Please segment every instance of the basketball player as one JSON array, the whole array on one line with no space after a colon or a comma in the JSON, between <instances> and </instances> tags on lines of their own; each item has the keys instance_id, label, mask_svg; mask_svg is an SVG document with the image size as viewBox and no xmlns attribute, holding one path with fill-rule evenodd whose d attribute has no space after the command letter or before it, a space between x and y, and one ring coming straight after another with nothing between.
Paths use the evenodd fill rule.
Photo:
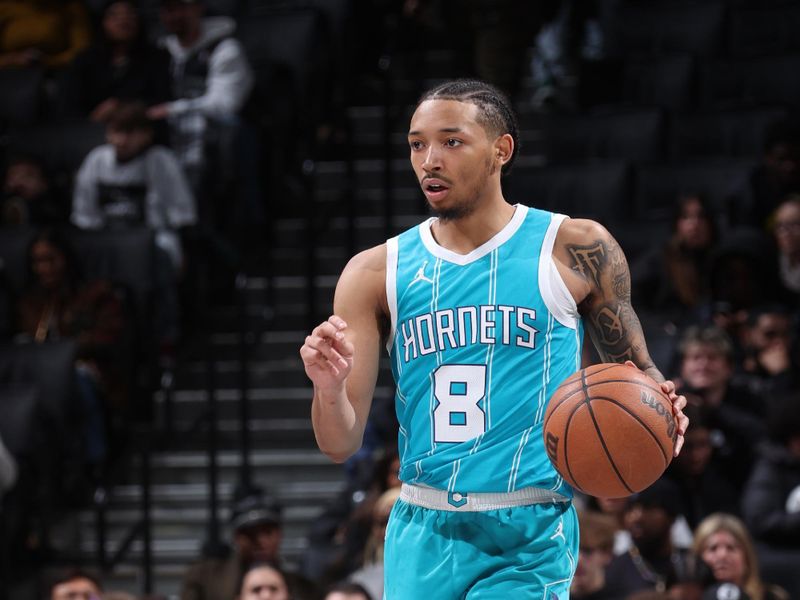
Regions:
<instances>
[{"instance_id":1,"label":"basketball player","mask_svg":"<svg viewBox=\"0 0 800 600\"><path fill-rule=\"evenodd\" d=\"M601 225L506 202L501 189L501 175L510 169L518 149L518 129L509 102L494 88L481 82L460 80L442 84L423 95L411 119L408 137L412 165L435 217L349 260L336 287L333 315L309 334L300 352L307 374L314 383L312 420L319 448L335 461L344 461L360 448L384 346L389 351L396 387L402 493L392 512L386 535L385 596L388 600L436 599L567 598L578 552L578 525L571 502L572 490L553 469L542 442L542 420L550 394L569 375L580 368L584 324L604 361L630 362L656 379L673 401L679 431L676 454L688 422L681 410L686 401L653 365L631 300L628 264L618 244Z\"/></svg>"}]
</instances>

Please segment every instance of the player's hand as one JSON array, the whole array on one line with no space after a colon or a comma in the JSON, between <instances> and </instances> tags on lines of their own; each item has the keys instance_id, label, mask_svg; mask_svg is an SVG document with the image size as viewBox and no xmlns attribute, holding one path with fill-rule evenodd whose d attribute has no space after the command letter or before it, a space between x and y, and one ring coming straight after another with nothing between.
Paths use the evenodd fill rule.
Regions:
<instances>
[{"instance_id":1,"label":"player's hand","mask_svg":"<svg viewBox=\"0 0 800 600\"><path fill-rule=\"evenodd\" d=\"M677 426L677 436L674 449L674 456L678 456L684 442L684 436L689 424L689 420L682 410L687 404L685 396L677 394L675 385L673 381L668 380L660 384L662 390L668 397L672 403L674 416Z\"/></svg>"},{"instance_id":2,"label":"player's hand","mask_svg":"<svg viewBox=\"0 0 800 600\"><path fill-rule=\"evenodd\" d=\"M676 387L673 381L667 380L660 384L662 390L672 402L674 416L677 427L677 436L674 448L674 456L678 455L684 443L684 435L689 424L689 420L681 410L688 404L685 396L676 393ZM636 364L629 360L624 363L628 366L638 368Z\"/></svg>"},{"instance_id":3,"label":"player's hand","mask_svg":"<svg viewBox=\"0 0 800 600\"><path fill-rule=\"evenodd\" d=\"M333 315L326 321L317 326L307 338L300 350L300 354L303 361L306 374L317 387L324 389L332 389L342 386L346 378L352 369L354 349L353 344L346 340L345 331L348 325L340 317Z\"/></svg>"}]
</instances>

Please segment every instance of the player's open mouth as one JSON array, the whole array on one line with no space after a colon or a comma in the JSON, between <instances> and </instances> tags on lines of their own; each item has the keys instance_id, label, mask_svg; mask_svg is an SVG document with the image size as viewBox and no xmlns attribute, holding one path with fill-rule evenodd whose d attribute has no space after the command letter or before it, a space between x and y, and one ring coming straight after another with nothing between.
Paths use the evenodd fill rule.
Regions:
<instances>
[{"instance_id":1,"label":"player's open mouth","mask_svg":"<svg viewBox=\"0 0 800 600\"><path fill-rule=\"evenodd\" d=\"M427 198L432 201L438 200L445 196L450 189L440 181L436 180L429 180L423 183L423 190Z\"/></svg>"}]
</instances>

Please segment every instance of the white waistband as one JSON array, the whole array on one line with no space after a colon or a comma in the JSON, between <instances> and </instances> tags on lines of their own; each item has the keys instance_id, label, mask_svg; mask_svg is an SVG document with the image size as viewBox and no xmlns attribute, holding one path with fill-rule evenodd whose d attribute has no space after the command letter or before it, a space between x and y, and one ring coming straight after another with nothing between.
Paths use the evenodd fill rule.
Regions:
<instances>
[{"instance_id":1,"label":"white waistband","mask_svg":"<svg viewBox=\"0 0 800 600\"><path fill-rule=\"evenodd\" d=\"M561 503L570 501L567 497L548 490L532 487L526 488L508 493L467 493L451 492L412 485L403 483L401 487L400 499L412 504L431 509L451 511L465 511L470 512L494 510L509 507L543 503Z\"/></svg>"}]
</instances>

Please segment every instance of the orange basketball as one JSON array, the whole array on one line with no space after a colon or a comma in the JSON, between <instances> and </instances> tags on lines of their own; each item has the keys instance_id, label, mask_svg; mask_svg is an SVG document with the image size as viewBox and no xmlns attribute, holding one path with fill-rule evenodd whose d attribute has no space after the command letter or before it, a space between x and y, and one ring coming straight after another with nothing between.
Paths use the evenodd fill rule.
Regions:
<instances>
[{"instance_id":1,"label":"orange basketball","mask_svg":"<svg viewBox=\"0 0 800 600\"><path fill-rule=\"evenodd\" d=\"M589 495L608 498L624 497L643 490L660 477L672 459L677 433L671 402L654 380L636 368L616 363L603 363L588 367L573 374L559 386L551 397L544 419L543 436L548 455L560 475L573 487Z\"/></svg>"}]
</instances>

